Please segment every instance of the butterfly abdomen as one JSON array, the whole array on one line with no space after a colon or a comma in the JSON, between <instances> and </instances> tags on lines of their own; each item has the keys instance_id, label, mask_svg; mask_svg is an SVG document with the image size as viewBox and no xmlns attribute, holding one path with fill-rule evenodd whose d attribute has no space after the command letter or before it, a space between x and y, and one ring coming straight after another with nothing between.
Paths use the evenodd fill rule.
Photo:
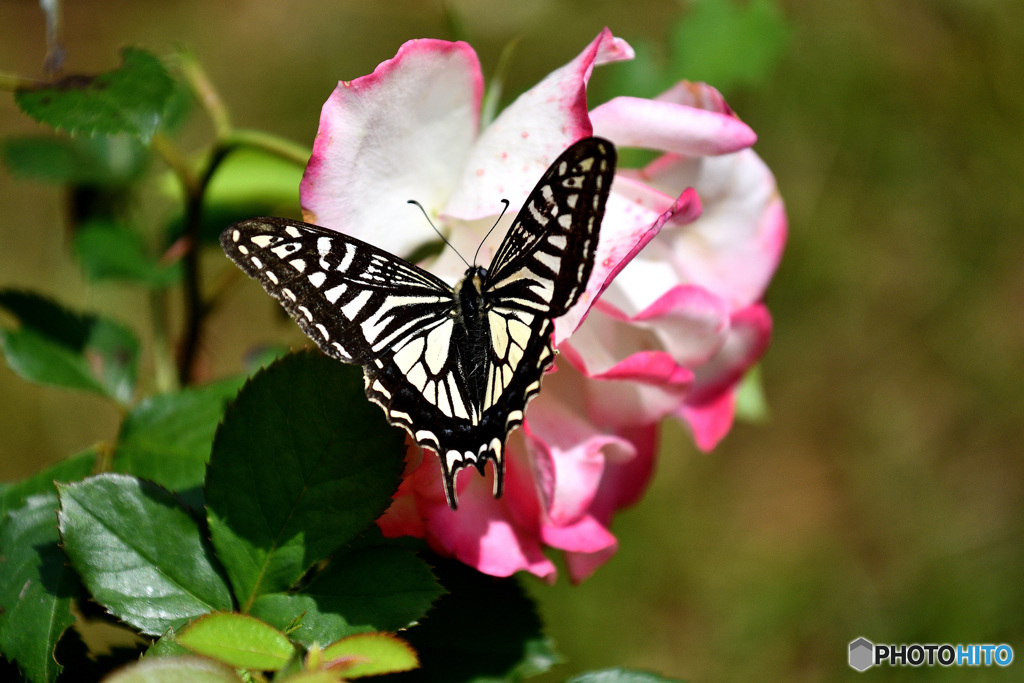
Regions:
<instances>
[{"instance_id":1,"label":"butterfly abdomen","mask_svg":"<svg viewBox=\"0 0 1024 683\"><path fill-rule=\"evenodd\" d=\"M480 267L472 267L466 271L465 277L456 289L459 306L458 320L464 336L460 351L459 364L466 381L470 402L482 412L485 398L491 339L487 316L486 304L482 291L486 271Z\"/></svg>"}]
</instances>

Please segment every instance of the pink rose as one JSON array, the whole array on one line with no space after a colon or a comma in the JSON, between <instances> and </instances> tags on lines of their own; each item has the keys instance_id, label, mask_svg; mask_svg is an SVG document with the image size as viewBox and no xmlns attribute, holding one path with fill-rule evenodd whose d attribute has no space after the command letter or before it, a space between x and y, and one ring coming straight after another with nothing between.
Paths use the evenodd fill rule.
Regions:
<instances>
[{"instance_id":1,"label":"pink rose","mask_svg":"<svg viewBox=\"0 0 1024 683\"><path fill-rule=\"evenodd\" d=\"M767 349L771 319L760 300L778 262L786 237L786 216L771 173L749 148L757 138L710 86L683 82L653 100L619 97L588 111L585 87L594 66L634 57L629 45L605 29L575 58L523 94L482 131L478 129L483 82L479 61L469 45L436 40L410 40L370 75L339 84L324 106L314 149L300 189L305 220L350 234L404 257L436 237L406 200L417 199L463 255L473 254L507 199L516 210L553 159L570 144L593 133L620 145L660 150L664 154L643 169L619 169L608 201L593 274L580 302L556 322L555 340L562 354L529 407L523 428L511 433L506 450L505 495L495 501L489 479L468 475L458 478L459 511L448 509L435 456L410 445L406 475L393 504L378 523L387 536L410 535L426 538L433 548L490 574L504 576L523 569L553 581L556 569L543 553L544 546L563 549L572 580L583 580L614 553L618 543L608 528L614 512L640 498L653 469L659 421L670 414L687 421L700 448L711 449L732 426L734 386ZM452 249L446 249L427 267L454 285L466 267ZM488 263L501 235L484 242L477 261Z\"/></svg>"}]
</instances>

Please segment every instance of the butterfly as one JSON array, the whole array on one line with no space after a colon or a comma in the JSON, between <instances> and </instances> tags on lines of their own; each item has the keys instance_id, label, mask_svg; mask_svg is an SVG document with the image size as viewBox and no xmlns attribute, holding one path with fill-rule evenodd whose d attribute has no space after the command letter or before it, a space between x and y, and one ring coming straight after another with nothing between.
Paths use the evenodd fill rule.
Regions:
<instances>
[{"instance_id":1,"label":"butterfly","mask_svg":"<svg viewBox=\"0 0 1024 683\"><path fill-rule=\"evenodd\" d=\"M487 459L494 462L494 496L502 494L505 440L510 431L522 423L527 403L539 392L542 376L554 361L553 321L575 304L585 290L593 268L600 227L616 164L615 147L607 140L590 136L573 144L554 161L528 196L487 268L471 265L454 288L433 274L382 249L336 231L284 218L256 218L234 223L219 238L227 256L278 301L325 354L344 362L363 366L366 397L382 407L390 424L404 428L420 446L433 450L439 457L447 503L457 509L455 479L459 470L473 464L483 475Z\"/></svg>"}]
</instances>

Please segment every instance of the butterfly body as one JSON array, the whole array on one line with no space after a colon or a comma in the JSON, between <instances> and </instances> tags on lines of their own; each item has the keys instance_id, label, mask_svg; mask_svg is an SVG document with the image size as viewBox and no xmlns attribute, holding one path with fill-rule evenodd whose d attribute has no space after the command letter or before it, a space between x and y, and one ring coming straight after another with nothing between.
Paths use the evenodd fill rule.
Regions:
<instances>
[{"instance_id":1,"label":"butterfly body","mask_svg":"<svg viewBox=\"0 0 1024 683\"><path fill-rule=\"evenodd\" d=\"M405 428L418 444L436 451L441 462L445 491L450 507L456 508L455 476L460 469L473 464L482 474L487 460L494 462L496 496L503 490L504 443L508 433L522 423L527 403L539 392L542 374L553 364L552 323L579 299L592 269L602 214L614 171L615 151L610 142L588 137L566 150L551 166L530 194L488 268L472 265L454 288L429 272L369 244L333 230L280 218L262 218L239 222L225 230L220 240L228 256L275 297L324 352L342 361L363 365L366 396L382 407L390 423Z\"/></svg>"}]
</instances>

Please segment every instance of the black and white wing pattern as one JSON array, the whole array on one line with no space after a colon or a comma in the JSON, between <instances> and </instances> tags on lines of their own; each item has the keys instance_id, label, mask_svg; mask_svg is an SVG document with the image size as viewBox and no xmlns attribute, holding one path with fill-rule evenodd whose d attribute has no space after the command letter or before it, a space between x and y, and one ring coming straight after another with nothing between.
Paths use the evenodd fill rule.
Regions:
<instances>
[{"instance_id":1,"label":"black and white wing pattern","mask_svg":"<svg viewBox=\"0 0 1024 683\"><path fill-rule=\"evenodd\" d=\"M549 168L528 197L496 253L489 270L473 265L454 288L430 273L390 253L336 231L282 218L258 218L235 223L222 234L221 243L228 256L275 297L326 355L363 366L367 398L381 406L391 424L405 428L417 443L438 453L448 504L457 508L455 477L459 470L473 464L482 474L487 460L494 461L496 497L502 493L505 439L510 431L522 423L527 403L538 393L542 375L553 364L552 320L569 310L586 287L593 265L601 221L617 158L612 143L598 138L585 138L567 149Z\"/></svg>"}]
</instances>

